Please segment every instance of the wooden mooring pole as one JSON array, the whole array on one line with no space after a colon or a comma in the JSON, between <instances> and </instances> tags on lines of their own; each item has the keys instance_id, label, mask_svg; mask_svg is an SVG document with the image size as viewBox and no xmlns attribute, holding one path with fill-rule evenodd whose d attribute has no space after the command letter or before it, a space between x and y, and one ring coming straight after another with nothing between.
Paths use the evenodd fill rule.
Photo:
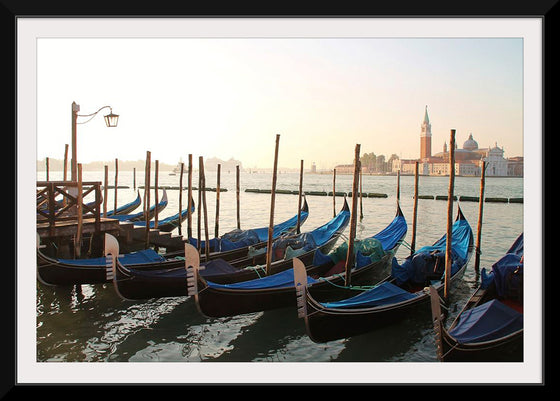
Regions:
<instances>
[{"instance_id":1,"label":"wooden mooring pole","mask_svg":"<svg viewBox=\"0 0 560 401\"><path fill-rule=\"evenodd\" d=\"M299 185L298 198L298 209L297 220L296 233L298 234L300 233L301 219L301 209L303 189L303 178L304 164L304 160L301 160L300 171Z\"/></svg>"},{"instance_id":2,"label":"wooden mooring pole","mask_svg":"<svg viewBox=\"0 0 560 401\"><path fill-rule=\"evenodd\" d=\"M216 202L216 207L215 224L215 228L214 232L216 238L219 237L219 219L220 197L220 180L221 168L221 164L217 164L217 171Z\"/></svg>"},{"instance_id":3,"label":"wooden mooring pole","mask_svg":"<svg viewBox=\"0 0 560 401\"><path fill-rule=\"evenodd\" d=\"M415 250L416 238L417 216L418 194L419 167L419 163L417 160L415 163L415 177L414 196L413 215L412 234L410 254L414 254Z\"/></svg>"},{"instance_id":4,"label":"wooden mooring pole","mask_svg":"<svg viewBox=\"0 0 560 401\"><path fill-rule=\"evenodd\" d=\"M149 224L150 218L149 214L150 206L150 180L151 158L151 152L147 151L146 155L145 176L145 190L144 194L145 202L145 221L146 225L145 232L145 247L148 248L149 246L149 230L150 232Z\"/></svg>"},{"instance_id":5,"label":"wooden mooring pole","mask_svg":"<svg viewBox=\"0 0 560 401\"><path fill-rule=\"evenodd\" d=\"M355 148L354 169L352 195L352 202L350 224L350 231L348 241L348 248L345 269L345 284L348 288L351 284L351 270L354 265L355 256L354 255L354 242L356 235L357 206L357 200L356 193L358 188L360 161L360 144L357 144Z\"/></svg>"},{"instance_id":6,"label":"wooden mooring pole","mask_svg":"<svg viewBox=\"0 0 560 401\"><path fill-rule=\"evenodd\" d=\"M271 194L271 199L270 218L268 230L267 250L266 255L266 274L268 275L270 272L270 268L272 260L272 243L274 220L275 192L276 188L277 174L278 152L279 148L279 142L280 136L278 133L276 136L276 141L274 159L273 172Z\"/></svg>"},{"instance_id":7,"label":"wooden mooring pole","mask_svg":"<svg viewBox=\"0 0 560 401\"><path fill-rule=\"evenodd\" d=\"M240 168L238 164L236 167L236 210L237 216L236 214L237 222L237 229L240 229Z\"/></svg>"},{"instance_id":8,"label":"wooden mooring pole","mask_svg":"<svg viewBox=\"0 0 560 401\"><path fill-rule=\"evenodd\" d=\"M184 164L182 161L180 164L179 190L179 211L178 209L179 215L180 215L182 211L182 202L183 182L183 178ZM182 236L182 224L179 224L178 229L178 234ZM188 208L190 209L190 204L188 204Z\"/></svg>"},{"instance_id":9,"label":"wooden mooring pole","mask_svg":"<svg viewBox=\"0 0 560 401\"><path fill-rule=\"evenodd\" d=\"M193 170L192 161L192 154L188 154L188 204L187 227L187 235L189 239L192 238L192 174ZM198 203L197 208L201 207Z\"/></svg>"},{"instance_id":10,"label":"wooden mooring pole","mask_svg":"<svg viewBox=\"0 0 560 401\"><path fill-rule=\"evenodd\" d=\"M336 215L336 169L337 168L333 169L333 217L337 216Z\"/></svg>"},{"instance_id":11,"label":"wooden mooring pole","mask_svg":"<svg viewBox=\"0 0 560 401\"><path fill-rule=\"evenodd\" d=\"M481 250L481 237L483 214L484 193L485 187L485 173L487 162L483 160L482 164L481 171L480 192L479 203L478 219L477 228L477 234L475 254L475 273L478 274L479 270Z\"/></svg>"},{"instance_id":12,"label":"wooden mooring pole","mask_svg":"<svg viewBox=\"0 0 560 401\"><path fill-rule=\"evenodd\" d=\"M449 186L448 193L447 216L446 252L445 265L444 294L444 299L447 303L449 293L452 259L452 237L453 215L453 199L454 189L455 167L455 129L452 129L450 135L449 162Z\"/></svg>"},{"instance_id":13,"label":"wooden mooring pole","mask_svg":"<svg viewBox=\"0 0 560 401\"><path fill-rule=\"evenodd\" d=\"M63 181L67 181L67 171L68 153L68 149L69 145L67 144L65 144L64 160L63 171Z\"/></svg>"},{"instance_id":14,"label":"wooden mooring pole","mask_svg":"<svg viewBox=\"0 0 560 401\"><path fill-rule=\"evenodd\" d=\"M201 179L201 184L199 190L202 194L202 201L204 217L205 239L205 252L206 260L210 259L209 258L209 234L208 229L207 206L206 202L205 181L205 176L203 158L201 155L199 158L199 172Z\"/></svg>"},{"instance_id":15,"label":"wooden mooring pole","mask_svg":"<svg viewBox=\"0 0 560 401\"><path fill-rule=\"evenodd\" d=\"M159 199L158 192L158 186L159 160L155 160L155 172L154 193L154 203L156 206L154 220L154 228L157 229L158 227L158 213L159 215L158 208Z\"/></svg>"},{"instance_id":16,"label":"wooden mooring pole","mask_svg":"<svg viewBox=\"0 0 560 401\"><path fill-rule=\"evenodd\" d=\"M359 188L360 196L359 194L360 208L360 222L363 218L363 213L362 194L363 191L362 188L363 177L362 172L362 166L361 161L360 159L359 166Z\"/></svg>"},{"instance_id":17,"label":"wooden mooring pole","mask_svg":"<svg viewBox=\"0 0 560 401\"><path fill-rule=\"evenodd\" d=\"M117 207L117 198L118 178L118 160L116 157L115 161L115 165L114 190L114 209L113 209L116 213Z\"/></svg>"},{"instance_id":18,"label":"wooden mooring pole","mask_svg":"<svg viewBox=\"0 0 560 401\"><path fill-rule=\"evenodd\" d=\"M75 237L75 257L80 259L81 255L81 242L83 219L83 212L82 208L83 200L82 175L82 164L78 162L77 167L77 229Z\"/></svg>"},{"instance_id":19,"label":"wooden mooring pole","mask_svg":"<svg viewBox=\"0 0 560 401\"><path fill-rule=\"evenodd\" d=\"M199 166L198 189L198 196L197 219L197 248L200 254L201 251L202 231L201 229L202 223L202 175L202 171L200 168L201 161L201 157L199 157Z\"/></svg>"},{"instance_id":20,"label":"wooden mooring pole","mask_svg":"<svg viewBox=\"0 0 560 401\"><path fill-rule=\"evenodd\" d=\"M104 187L103 206L103 213L104 217L107 217L107 206L108 186L108 165L104 165Z\"/></svg>"}]
</instances>

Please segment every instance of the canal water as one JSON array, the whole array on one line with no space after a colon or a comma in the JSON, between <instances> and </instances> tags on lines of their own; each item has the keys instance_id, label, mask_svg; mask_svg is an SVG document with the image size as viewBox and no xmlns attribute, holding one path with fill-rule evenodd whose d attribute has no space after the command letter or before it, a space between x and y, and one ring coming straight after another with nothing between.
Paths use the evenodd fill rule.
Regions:
<instances>
[{"instance_id":1,"label":"canal water","mask_svg":"<svg viewBox=\"0 0 560 401\"><path fill-rule=\"evenodd\" d=\"M111 284L85 285L74 287L48 287L36 282L36 361L54 367L64 362L89 362L98 367L94 362L126 363L148 370L148 378L141 378L142 382L178 381L227 382L233 381L260 382L323 380L314 366L333 366L332 362L371 362L373 367L398 365L402 369L388 380L407 382L414 374L403 370L409 363L437 361L429 306L399 323L366 334L318 345L306 335L304 323L297 315L295 306L288 308L218 319L206 318L199 313L192 298L185 297L163 298L136 302L121 300ZM504 253L524 229L524 203L484 203L480 266L488 268ZM387 198L362 198L363 218L357 222L357 238L363 238L377 233L394 218L397 202L397 176L364 176L363 193L387 193ZM245 192L247 188L270 189L272 180L270 173L241 172L241 228L268 226L271 195ZM447 200L418 199L417 248L437 241L446 232ZM235 171L222 171L220 200L219 229L221 234L236 228ZM307 196L310 214L301 231L312 230L333 217L333 198L329 196ZM486 177L485 197L524 198L523 179ZM461 307L478 283L473 256L462 279L454 289L450 297L452 315ZM400 204L409 226L405 242L411 243L413 210L414 176L400 176ZM296 215L298 203L298 195L276 194L274 221L279 222ZM421 176L419 180L419 195L447 195L449 178ZM333 180L331 174L304 174L303 191L333 191ZM455 177L455 196L480 196L480 177ZM121 171L118 178L119 185L130 187L118 189L119 206L136 197L132 172ZM459 204L471 226L476 239L479 203L463 201L454 203L454 218ZM277 189L298 190L299 173L282 171L277 178ZM376 381L391 369L371 370L366 374L359 367L352 377L340 380ZM108 378L97 372L102 381L139 381L138 377L124 372L122 363ZM179 190L168 189L168 207L160 215L160 219L178 212ZM207 192L208 226L213 236L216 192ZM336 191L349 192L352 186L352 175L336 175ZM161 186L179 186L179 176L160 171L158 179ZM103 181L104 172L86 172L83 180ZM206 171L206 187L216 187L216 173ZM411 253L405 243L397 252L400 261ZM109 189L107 209L112 209L114 189ZM344 198L336 197L334 210L339 211ZM143 174L136 176L136 186L143 186ZM184 376L177 372L195 367L196 373L188 369ZM51 172L51 179L58 179L55 172ZM196 233L196 215L192 232ZM78 381L96 380L80 377ZM185 174L182 185L188 185ZM70 369L67 380L73 380ZM317 362L310 367L304 362ZM300 366L308 366L303 373ZM186 234L186 221L182 229Z\"/></svg>"}]
</instances>

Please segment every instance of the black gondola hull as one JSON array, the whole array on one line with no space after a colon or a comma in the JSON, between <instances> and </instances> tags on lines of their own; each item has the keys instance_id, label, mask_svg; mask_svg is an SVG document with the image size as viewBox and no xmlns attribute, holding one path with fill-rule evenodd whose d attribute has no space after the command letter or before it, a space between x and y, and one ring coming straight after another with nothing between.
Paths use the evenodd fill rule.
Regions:
<instances>
[{"instance_id":1,"label":"black gondola hull","mask_svg":"<svg viewBox=\"0 0 560 401\"><path fill-rule=\"evenodd\" d=\"M198 310L207 317L224 317L283 308L297 306L296 292L295 287L255 289L239 289L217 288L208 286L204 280L198 278L198 288L202 288L195 295ZM336 300L347 297L352 292L344 287L344 275L333 277L328 281L319 281L310 286L309 290L318 300ZM385 271L391 266L392 254L388 254L380 260L355 271L352 277L357 285L370 285L375 283L375 279L379 276L379 271Z\"/></svg>"}]
</instances>

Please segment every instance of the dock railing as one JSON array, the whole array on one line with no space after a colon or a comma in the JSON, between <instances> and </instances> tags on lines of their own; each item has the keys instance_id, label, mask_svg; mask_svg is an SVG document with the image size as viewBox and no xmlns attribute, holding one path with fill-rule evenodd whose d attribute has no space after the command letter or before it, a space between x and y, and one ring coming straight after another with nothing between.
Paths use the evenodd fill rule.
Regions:
<instances>
[{"instance_id":1,"label":"dock railing","mask_svg":"<svg viewBox=\"0 0 560 401\"><path fill-rule=\"evenodd\" d=\"M59 223L65 223L80 220L84 218L94 218L95 228L96 233L100 231L102 198L101 193L101 182L51 181L37 181L37 224L48 222L48 225L51 230ZM84 203L83 199L93 191L95 195L95 202ZM58 201L54 199L59 196L63 197Z\"/></svg>"}]
</instances>

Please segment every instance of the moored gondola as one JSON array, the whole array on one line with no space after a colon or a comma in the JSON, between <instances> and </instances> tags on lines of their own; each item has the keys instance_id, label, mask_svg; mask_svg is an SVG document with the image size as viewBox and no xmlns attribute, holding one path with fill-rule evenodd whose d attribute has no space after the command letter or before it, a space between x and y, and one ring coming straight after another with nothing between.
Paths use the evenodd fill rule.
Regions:
<instances>
[{"instance_id":1,"label":"moored gondola","mask_svg":"<svg viewBox=\"0 0 560 401\"><path fill-rule=\"evenodd\" d=\"M178 213L174 214L176 215L169 216L158 221L157 229L164 232L170 232L177 228L187 219L189 212L188 208L187 208ZM136 226L142 227L146 227L146 221L137 221L133 223ZM155 229L156 225L154 220L150 220L149 224L151 229ZM191 205L191 214L194 212L195 208L193 199Z\"/></svg>"},{"instance_id":2,"label":"moored gondola","mask_svg":"<svg viewBox=\"0 0 560 401\"><path fill-rule=\"evenodd\" d=\"M132 201L117 208L118 209L112 210L107 212L106 216L109 217L117 215L124 215L129 214L140 206L141 202L141 199L139 191L137 191L137 197Z\"/></svg>"},{"instance_id":3,"label":"moored gondola","mask_svg":"<svg viewBox=\"0 0 560 401\"><path fill-rule=\"evenodd\" d=\"M37 244L37 279L45 285L63 285L103 283L113 280L108 278L104 258L74 259L63 259L51 257L41 251L39 238ZM184 273L184 250L170 252L162 255L149 248L144 250L119 255L119 261L123 266L141 270L167 270L179 267ZM256 257L249 255L249 245L228 251L210 253L210 259L234 260L236 270L250 265ZM296 227L297 215L274 226L277 233L282 234L291 233ZM301 211L302 219L307 218L309 208L306 201ZM202 255L200 259L206 259Z\"/></svg>"},{"instance_id":4,"label":"moored gondola","mask_svg":"<svg viewBox=\"0 0 560 401\"><path fill-rule=\"evenodd\" d=\"M161 297L188 296L186 285L187 275L185 268L185 261L181 266L164 269L138 269L118 263L114 266L113 280L120 296L125 299L134 300ZM237 266L220 259L216 259L202 264L202 275L207 275L213 279L222 282L236 282L249 280L258 277L262 274L260 270L246 265ZM337 216L327 223L310 232L317 232L322 238L320 244L314 243L314 246L320 246L324 250L329 249L342 233L348 222L347 204ZM291 265L291 260L279 260L271 264L271 268L275 271L290 269ZM185 248L192 252L193 246L185 241ZM308 258L312 258L313 253L311 249L304 254ZM200 264L200 253L196 262Z\"/></svg>"},{"instance_id":5,"label":"moored gondola","mask_svg":"<svg viewBox=\"0 0 560 401\"><path fill-rule=\"evenodd\" d=\"M486 275L486 269L481 269L481 283L468 300L461 311L453 321L449 328L445 327L444 322L445 318L441 311L440 299L435 289L431 287L432 307L432 316L434 324L438 360L445 362L523 362L523 234L521 234L502 258L493 264L491 272Z\"/></svg>"},{"instance_id":6,"label":"moored gondola","mask_svg":"<svg viewBox=\"0 0 560 401\"><path fill-rule=\"evenodd\" d=\"M137 222L146 220L146 213L147 212L143 211L135 214L120 214L109 216L109 218L116 219L120 221ZM150 220L155 216L156 210L158 214L165 209L168 204L168 197L166 191L164 187L161 200L159 201L157 205L152 205L148 212L148 220Z\"/></svg>"},{"instance_id":7,"label":"moored gondola","mask_svg":"<svg viewBox=\"0 0 560 401\"><path fill-rule=\"evenodd\" d=\"M224 317L291 306L296 307L296 291L293 268L251 280L227 284L220 284L213 282L197 267L200 263L186 260L186 266L189 276L189 294L194 296L199 310L203 315L210 317ZM389 226L376 235L363 240L360 250L355 250L359 256L353 270L353 276L357 283L370 283L391 265L391 260L406 234L407 225L399 206L397 214ZM347 291L344 285L344 274L340 273L341 262L343 267L344 261L337 263L329 255L325 256L320 250L314 250L309 263L302 268L307 270L305 277L310 291L320 298L333 299L347 296ZM339 247L345 249L345 243ZM334 251L335 255L341 252Z\"/></svg>"},{"instance_id":8,"label":"moored gondola","mask_svg":"<svg viewBox=\"0 0 560 401\"><path fill-rule=\"evenodd\" d=\"M359 290L351 297L331 302L322 302L314 298L305 280L301 280L304 270L296 260L294 266L294 274L298 283L298 315L304 319L308 335L314 342L321 343L365 333L395 322L411 314L415 309L429 303L430 297L427 286L431 284L437 291L442 292L444 288L446 234L432 246L423 247L407 258L400 266L394 257L391 274L372 288ZM474 248L472 229L459 208L457 217L452 229L452 258L450 283L462 277Z\"/></svg>"}]
</instances>

